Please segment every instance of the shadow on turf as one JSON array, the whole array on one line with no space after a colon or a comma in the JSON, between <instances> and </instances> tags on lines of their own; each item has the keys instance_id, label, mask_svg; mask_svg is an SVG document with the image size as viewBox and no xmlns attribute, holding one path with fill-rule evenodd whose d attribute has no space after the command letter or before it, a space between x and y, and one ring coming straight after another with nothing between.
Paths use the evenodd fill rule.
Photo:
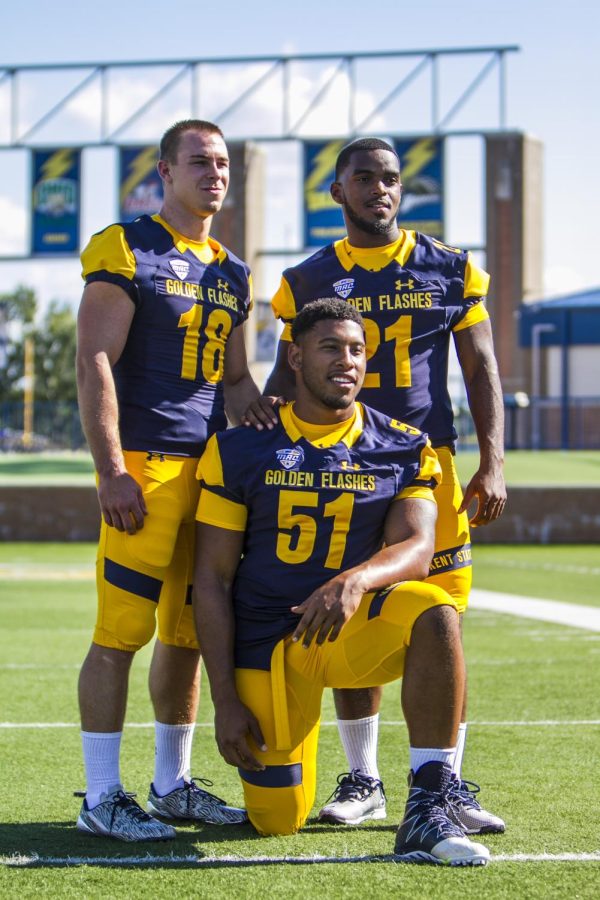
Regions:
<instances>
[{"instance_id":1,"label":"shadow on turf","mask_svg":"<svg viewBox=\"0 0 600 900\"><path fill-rule=\"evenodd\" d=\"M85 864L111 868L111 863L122 869L138 869L144 866L143 856L148 856L148 867L204 868L243 867L283 862L278 853L273 860L269 860L265 839L249 825L227 827L208 825L195 826L183 822L174 840L165 842L125 843L108 838L84 834L76 830L72 821L64 822L40 822L0 824L0 857L5 866L22 869L67 867ZM259 859L204 859L202 845L233 841L244 845L253 844L252 849ZM332 826L337 833L343 828L348 832L369 831L393 832L396 826L380 825ZM332 827L319 824L315 818L307 822L307 833L332 833ZM375 861L395 861L391 853L367 857ZM289 859L290 863L299 863L303 860ZM339 862L349 861L347 857L340 857ZM264 844L262 853L257 845ZM135 862L127 863L133 857L137 858ZM329 858L330 863L339 860Z\"/></svg>"},{"instance_id":2,"label":"shadow on turf","mask_svg":"<svg viewBox=\"0 0 600 900\"><path fill-rule=\"evenodd\" d=\"M174 840L136 843L121 842L110 838L82 833L76 829L73 821L60 822L37 822L0 824L0 857L27 857L31 856L50 857L104 857L108 850L115 859L137 855L149 854L156 856L164 853L165 857L194 853L202 857L201 843L225 839L222 826L192 826L183 822ZM227 826L227 836L230 841L247 841L260 840L260 836L248 825Z\"/></svg>"}]
</instances>

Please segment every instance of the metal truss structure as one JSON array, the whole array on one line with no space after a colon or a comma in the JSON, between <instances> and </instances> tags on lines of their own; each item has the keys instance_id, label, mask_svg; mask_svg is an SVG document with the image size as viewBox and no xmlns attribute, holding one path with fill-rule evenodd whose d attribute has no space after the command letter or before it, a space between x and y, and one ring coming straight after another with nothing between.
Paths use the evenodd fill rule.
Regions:
<instances>
[{"instance_id":1,"label":"metal truss structure","mask_svg":"<svg viewBox=\"0 0 600 900\"><path fill-rule=\"evenodd\" d=\"M156 122L172 122L174 109L180 118L195 117L212 119L224 127L230 137L259 141L290 140L310 138L314 114L325 109L331 125L331 136L358 136L377 126L383 115L421 84L419 99L425 127L420 123L417 131L438 134L482 133L483 129L451 130L459 114L484 83L495 79L494 101L486 103L492 122L489 131L506 129L506 56L519 50L517 45L444 49L408 50L362 53L291 55L127 62L51 64L0 67L0 107L5 111L0 129L0 149L55 145L87 147L128 143L148 136L144 121L151 115L154 135L161 130ZM472 66L464 78L446 77L443 68L459 61ZM257 108L265 109L268 97L269 117L256 115ZM318 136L328 137L327 124L320 126ZM161 117L161 107L169 107Z\"/></svg>"}]
</instances>

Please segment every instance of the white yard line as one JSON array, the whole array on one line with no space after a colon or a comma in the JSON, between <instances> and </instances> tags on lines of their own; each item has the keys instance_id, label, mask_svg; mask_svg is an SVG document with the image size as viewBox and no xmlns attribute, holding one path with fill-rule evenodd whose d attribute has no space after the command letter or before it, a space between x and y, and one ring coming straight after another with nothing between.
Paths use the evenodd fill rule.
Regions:
<instances>
[{"instance_id":1,"label":"white yard line","mask_svg":"<svg viewBox=\"0 0 600 900\"><path fill-rule=\"evenodd\" d=\"M81 663L67 664L58 664L48 663L44 664L30 663L7 663L5 664L0 664L0 670L5 670L9 671L14 670L49 670L53 671L62 670L77 670L81 669Z\"/></svg>"},{"instance_id":2,"label":"white yard line","mask_svg":"<svg viewBox=\"0 0 600 900\"><path fill-rule=\"evenodd\" d=\"M600 575L600 567L562 563L534 562L527 562L523 560L509 559L505 559L494 561L491 557L486 564L489 566L495 566L503 570L510 569L516 569L526 571L539 571L563 573L586 576L593 575Z\"/></svg>"},{"instance_id":3,"label":"white yard line","mask_svg":"<svg viewBox=\"0 0 600 900\"><path fill-rule=\"evenodd\" d=\"M471 604L474 608L575 627L592 631L600 631L600 609L586 606L532 598L477 589L472 591ZM510 727L567 726L587 726L600 724L595 718L588 720L561 720L472 722L474 726ZM79 728L78 723L58 722L26 722L22 723L0 722L0 729L40 729ZM128 728L154 728L153 723L128 723ZM404 722L382 721L380 725L403 725ZM322 727L332 727L335 722L322 722ZM198 727L212 727L212 723L198 723Z\"/></svg>"},{"instance_id":4,"label":"white yard line","mask_svg":"<svg viewBox=\"0 0 600 900\"><path fill-rule=\"evenodd\" d=\"M86 564L67 563L63 564L46 562L42 563L17 561L15 562L0 562L0 580L26 580L30 581L45 580L93 580L95 576L94 567ZM513 569L525 571L541 571L584 576L591 576L600 575L600 568L591 566L534 562L527 562L519 560L503 560L496 565L502 570Z\"/></svg>"},{"instance_id":5,"label":"white yard line","mask_svg":"<svg viewBox=\"0 0 600 900\"><path fill-rule=\"evenodd\" d=\"M600 631L600 608L549 600L537 599L511 594L495 592L481 589L474 589L471 593L470 604L472 608L480 609L576 627L596 632ZM10 581L35 580L56 581L65 580L94 580L95 571L89 567L62 565L54 566L45 564L0 563L0 580ZM555 569L562 571L570 570L574 573L596 574L596 569L562 566ZM544 568L553 568L550 563Z\"/></svg>"},{"instance_id":6,"label":"white yard line","mask_svg":"<svg viewBox=\"0 0 600 900\"><path fill-rule=\"evenodd\" d=\"M592 631L600 631L600 608L549 600L538 599L506 593L494 592L480 589L476 589L471 592L470 604L472 608L501 613L580 628Z\"/></svg>"},{"instance_id":7,"label":"white yard line","mask_svg":"<svg viewBox=\"0 0 600 900\"><path fill-rule=\"evenodd\" d=\"M20 855L0 857L0 865L12 868L88 866L105 867L136 866L169 866L184 865L209 868L222 866L237 867L284 864L297 865L373 862L395 862L394 855L333 857L325 856L241 857L237 856L199 857L195 855L177 856L171 855L153 856L147 855L108 858L98 857L44 857L36 855ZM470 604L475 608L596 631L600 631L600 609L578 605L481 590L473 590ZM533 854L499 854L492 857L492 863L520 862L600 862L600 851L591 853ZM584 720L560 720L472 722L474 726L493 726L525 727L592 726L600 725L600 719ZM78 723L59 722L51 723L22 723L0 722L0 729L43 729L80 728ZM149 729L154 727L154 722L142 723L128 723L129 728ZM381 721L382 726L403 726L403 721ZM6 567L0 566L0 577L7 577ZM336 722L322 722L322 727L334 727ZM212 727L212 723L198 723L199 727Z\"/></svg>"},{"instance_id":8,"label":"white yard line","mask_svg":"<svg viewBox=\"0 0 600 900\"><path fill-rule=\"evenodd\" d=\"M475 588L471 593L470 604L472 608L480 609L576 627L596 632L600 631L600 608L551 600L536 599L513 594L496 592ZM63 580L91 580L95 578L94 569L88 566L10 563L0 563L0 580L44 580L48 581ZM560 566L555 567L551 564L547 564L541 568L569 571L575 574L596 574L596 568ZM517 568L528 568L527 564L518 564ZM532 569L537 567L531 564Z\"/></svg>"},{"instance_id":9,"label":"white yard line","mask_svg":"<svg viewBox=\"0 0 600 900\"><path fill-rule=\"evenodd\" d=\"M473 720L468 721L471 727L574 727L578 726L587 727L600 725L600 719L589 719L585 720L534 720L530 721L518 720L481 721ZM6 722L0 722L0 729L13 730L79 729L81 724L74 722ZM127 728L142 729L154 729L154 722L127 722ZM402 720L382 720L379 727L405 727L406 723ZM196 722L196 728L214 728L214 722ZM321 721L321 728L337 727L337 721Z\"/></svg>"},{"instance_id":10,"label":"white yard line","mask_svg":"<svg viewBox=\"0 0 600 900\"><path fill-rule=\"evenodd\" d=\"M351 856L324 856L320 855L271 857L262 855L247 857L228 855L219 856L175 855L141 855L125 857L80 857L72 856L58 857L33 855L0 856L0 864L9 867L19 868L30 867L64 867L85 865L104 867L137 866L171 866L182 865L211 868L216 867L246 867L256 865L298 865L360 863L397 863L393 854ZM492 857L491 864L503 862L600 862L600 851L588 853L499 854Z\"/></svg>"},{"instance_id":11,"label":"white yard line","mask_svg":"<svg viewBox=\"0 0 600 900\"><path fill-rule=\"evenodd\" d=\"M79 566L40 564L0 563L0 580L9 581L89 581L95 579L95 570L87 566Z\"/></svg>"}]
</instances>

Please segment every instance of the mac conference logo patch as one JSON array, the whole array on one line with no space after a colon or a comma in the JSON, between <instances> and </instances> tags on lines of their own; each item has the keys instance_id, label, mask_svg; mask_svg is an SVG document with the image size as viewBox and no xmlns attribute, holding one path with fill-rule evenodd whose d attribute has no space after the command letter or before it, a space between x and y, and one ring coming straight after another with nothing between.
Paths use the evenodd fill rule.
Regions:
<instances>
[{"instance_id":1,"label":"mac conference logo patch","mask_svg":"<svg viewBox=\"0 0 600 900\"><path fill-rule=\"evenodd\" d=\"M355 281L353 278L345 278L333 283L333 288L336 294L342 298L345 299L350 295L354 287Z\"/></svg>"},{"instance_id":2,"label":"mac conference logo patch","mask_svg":"<svg viewBox=\"0 0 600 900\"><path fill-rule=\"evenodd\" d=\"M300 448L287 448L276 451L277 460L284 469L289 470L296 469L300 467L304 461L305 456L304 451Z\"/></svg>"},{"instance_id":3,"label":"mac conference logo patch","mask_svg":"<svg viewBox=\"0 0 600 900\"><path fill-rule=\"evenodd\" d=\"M172 270L177 276L180 280L184 280L187 276L189 272L190 266L189 262L185 260L181 259L175 259L169 261L169 265Z\"/></svg>"}]
</instances>

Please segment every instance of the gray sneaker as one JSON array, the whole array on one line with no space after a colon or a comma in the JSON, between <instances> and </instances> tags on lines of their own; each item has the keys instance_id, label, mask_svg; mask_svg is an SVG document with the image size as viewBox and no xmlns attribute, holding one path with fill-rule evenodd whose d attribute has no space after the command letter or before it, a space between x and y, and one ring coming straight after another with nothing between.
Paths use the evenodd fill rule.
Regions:
<instances>
[{"instance_id":1,"label":"gray sneaker","mask_svg":"<svg viewBox=\"0 0 600 900\"><path fill-rule=\"evenodd\" d=\"M448 814L451 820L457 824L465 834L501 833L505 832L505 823L501 818L485 810L474 797L481 790L477 784L459 779L455 774L450 781L450 785L446 797L446 805Z\"/></svg>"},{"instance_id":2,"label":"gray sneaker","mask_svg":"<svg viewBox=\"0 0 600 900\"><path fill-rule=\"evenodd\" d=\"M186 782L182 788L176 789L162 797L155 792L154 785L151 785L147 805L148 812L163 818L172 819L190 820L208 824L225 825L229 824L234 825L244 824L248 822L248 817L245 809L230 807L220 798L198 787L197 780L209 786L213 783L204 779L192 779Z\"/></svg>"},{"instance_id":3,"label":"gray sneaker","mask_svg":"<svg viewBox=\"0 0 600 900\"><path fill-rule=\"evenodd\" d=\"M418 864L425 863L452 866L473 866L486 865L490 857L488 849L480 844L471 842L459 827L449 818L447 799L451 773L450 767L438 762L428 762L409 776L409 792L404 818L397 831L394 853L398 861Z\"/></svg>"},{"instance_id":4,"label":"gray sneaker","mask_svg":"<svg viewBox=\"0 0 600 900\"><path fill-rule=\"evenodd\" d=\"M100 836L104 836L128 842L162 841L176 838L176 832L174 828L161 822L149 815L119 786L102 795L100 804L90 809L85 798L75 827L81 831Z\"/></svg>"},{"instance_id":5,"label":"gray sneaker","mask_svg":"<svg viewBox=\"0 0 600 900\"><path fill-rule=\"evenodd\" d=\"M318 821L333 824L357 825L369 819L386 819L386 801L384 788L381 781L364 774L357 769L353 769L350 773L344 773L338 776L338 785L330 798L330 802L319 811Z\"/></svg>"}]
</instances>

